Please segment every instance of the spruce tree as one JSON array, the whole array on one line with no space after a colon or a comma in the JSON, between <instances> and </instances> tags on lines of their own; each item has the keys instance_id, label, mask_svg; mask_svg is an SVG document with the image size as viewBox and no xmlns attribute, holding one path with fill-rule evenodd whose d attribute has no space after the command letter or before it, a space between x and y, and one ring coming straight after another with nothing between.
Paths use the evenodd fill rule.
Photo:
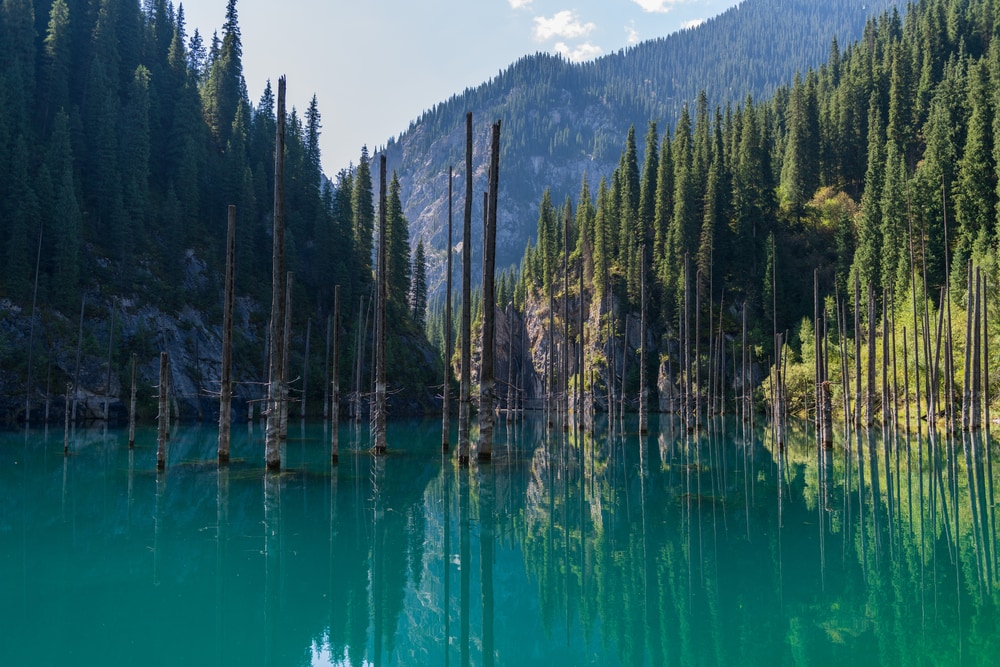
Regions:
<instances>
[{"instance_id":1,"label":"spruce tree","mask_svg":"<svg viewBox=\"0 0 1000 667\"><path fill-rule=\"evenodd\" d=\"M418 241L414 255L413 264L413 283L411 303L412 307L412 319L418 331L423 332L426 327L427 295L428 295L426 258L423 239L422 236Z\"/></svg>"}]
</instances>

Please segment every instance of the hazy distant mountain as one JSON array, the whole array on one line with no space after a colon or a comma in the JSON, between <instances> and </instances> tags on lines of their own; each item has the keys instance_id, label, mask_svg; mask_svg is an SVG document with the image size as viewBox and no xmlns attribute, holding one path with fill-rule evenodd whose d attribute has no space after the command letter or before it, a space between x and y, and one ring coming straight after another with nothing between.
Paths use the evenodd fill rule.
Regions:
<instances>
[{"instance_id":1,"label":"hazy distant mountain","mask_svg":"<svg viewBox=\"0 0 1000 667\"><path fill-rule=\"evenodd\" d=\"M629 126L635 124L638 137L644 135L649 121L656 120L660 135L671 129L685 103L692 107L700 91L705 90L711 107L770 95L801 71L826 61L836 38L840 50L859 39L867 18L899 4L897 0L747 0L697 27L652 40L584 64L572 64L556 56L541 54L523 57L492 80L457 95L428 111L385 147L389 172L397 171L413 246L421 236L429 248L431 293L442 287L444 248L447 243L447 177L449 165L455 166L454 197L455 248L460 245L464 192L465 113L471 110L474 120L473 249L478 253L482 231L482 193L486 189L489 125L499 118L502 122L498 240L498 270L519 262L527 241L534 236L542 192L548 186L557 205L578 194L585 173L594 194L601 178L610 174L618 162Z\"/></svg>"}]
</instances>

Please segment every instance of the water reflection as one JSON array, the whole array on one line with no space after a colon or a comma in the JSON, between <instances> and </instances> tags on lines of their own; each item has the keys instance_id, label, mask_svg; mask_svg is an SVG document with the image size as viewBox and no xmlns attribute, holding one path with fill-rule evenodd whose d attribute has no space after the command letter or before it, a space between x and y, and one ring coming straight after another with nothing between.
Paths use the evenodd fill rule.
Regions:
<instances>
[{"instance_id":1,"label":"water reflection","mask_svg":"<svg viewBox=\"0 0 1000 667\"><path fill-rule=\"evenodd\" d=\"M437 422L393 424L391 454L373 459L366 431L344 426L338 465L331 466L329 427L305 424L287 446L285 472L264 475L259 430L251 426L233 441L233 464L217 469L213 429L176 429L164 474L155 471L155 431L139 431L132 452L120 432L79 429L63 457L63 435L32 431L0 435L0 565L8 574L0 584L1 664L37 664L40 653L80 663L209 661L221 665L256 664L603 664L988 664L997 650L998 557L991 439L984 433L906 437L880 431L840 433L833 449L820 448L809 425L786 423L779 448L777 434L736 421L713 420L694 433L672 418L652 419L647 437L625 422L612 431L598 421L594 432L549 430L543 419L523 419L498 430L492 465L462 467L441 450ZM172 633L185 639L173 642L151 642Z\"/></svg>"}]
</instances>

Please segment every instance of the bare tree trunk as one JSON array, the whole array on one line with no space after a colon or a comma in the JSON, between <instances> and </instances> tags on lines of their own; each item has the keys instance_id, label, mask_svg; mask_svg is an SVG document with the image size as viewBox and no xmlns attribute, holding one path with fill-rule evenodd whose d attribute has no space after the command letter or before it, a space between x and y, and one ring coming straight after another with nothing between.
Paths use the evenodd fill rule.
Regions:
<instances>
[{"instance_id":1,"label":"bare tree trunk","mask_svg":"<svg viewBox=\"0 0 1000 667\"><path fill-rule=\"evenodd\" d=\"M71 417L75 424L77 417L77 397L79 389L79 377L81 362L84 314L85 314L86 294L81 298L81 306L78 330L78 340L76 356L76 361L72 389L73 393L72 402L72 413Z\"/></svg>"},{"instance_id":2,"label":"bare tree trunk","mask_svg":"<svg viewBox=\"0 0 1000 667\"><path fill-rule=\"evenodd\" d=\"M166 443L168 430L169 412L169 408L167 396L168 386L168 355L166 351L162 351L160 357L158 408L157 470L165 470Z\"/></svg>"},{"instance_id":3,"label":"bare tree trunk","mask_svg":"<svg viewBox=\"0 0 1000 667\"><path fill-rule=\"evenodd\" d=\"M340 285L336 285L334 295L334 311L332 321L333 338L332 367L330 374L331 381L330 388L330 405L331 445L331 464L337 464L339 457L339 415L340 393L339 377L340 331Z\"/></svg>"},{"instance_id":4,"label":"bare tree trunk","mask_svg":"<svg viewBox=\"0 0 1000 667\"><path fill-rule=\"evenodd\" d=\"M71 383L66 383L66 393L64 411L64 457L68 455L69 446L70 414L70 394L72 387Z\"/></svg>"},{"instance_id":5,"label":"bare tree trunk","mask_svg":"<svg viewBox=\"0 0 1000 667\"><path fill-rule=\"evenodd\" d=\"M25 410L25 424L29 426L31 418L31 401L33 374L33 363L35 320L42 242L44 225L41 225L39 231L36 258L30 326L28 361L28 371L26 387Z\"/></svg>"},{"instance_id":6,"label":"bare tree trunk","mask_svg":"<svg viewBox=\"0 0 1000 667\"><path fill-rule=\"evenodd\" d=\"M444 355L442 413L442 451L447 451L450 446L450 403L452 340L452 281L453 241L452 237L453 227L453 183L454 169L450 165L448 183L448 224L446 274L446 296L444 320Z\"/></svg>"},{"instance_id":7,"label":"bare tree trunk","mask_svg":"<svg viewBox=\"0 0 1000 667\"><path fill-rule=\"evenodd\" d=\"M640 355L640 368L639 381L640 385L639 398L639 435L646 435L648 431L647 360L647 318L646 253L647 246L644 233L641 252L640 281L640 334L641 338Z\"/></svg>"},{"instance_id":8,"label":"bare tree trunk","mask_svg":"<svg viewBox=\"0 0 1000 667\"><path fill-rule=\"evenodd\" d=\"M332 325L332 317L328 315L326 334L326 348L324 364L324 371L325 375L324 380L323 414L324 422L329 418L330 396L331 383L330 372L331 339ZM335 288L335 302L339 300L339 284Z\"/></svg>"},{"instance_id":9,"label":"bare tree trunk","mask_svg":"<svg viewBox=\"0 0 1000 667\"><path fill-rule=\"evenodd\" d=\"M267 471L280 471L280 428L282 388L284 384L283 352L284 292L284 164L285 142L285 97L286 81L283 75L279 79L276 118L276 134L272 262L272 299L269 329L270 340L269 359L269 376L265 446L265 458Z\"/></svg>"},{"instance_id":10,"label":"bare tree trunk","mask_svg":"<svg viewBox=\"0 0 1000 667\"><path fill-rule=\"evenodd\" d=\"M585 378L585 348L584 319L585 303L583 258L581 254L578 277L580 301L578 320L578 333L579 337L577 370L578 383L577 402L576 409L578 424L581 431L585 426L584 394ZM578 233L583 234L584 230L580 229Z\"/></svg>"},{"instance_id":11,"label":"bare tree trunk","mask_svg":"<svg viewBox=\"0 0 1000 667\"><path fill-rule=\"evenodd\" d=\"M131 392L129 416L129 430L128 443L130 449L134 448L135 438L136 407L137 389L137 354L132 352L131 359Z\"/></svg>"},{"instance_id":12,"label":"bare tree trunk","mask_svg":"<svg viewBox=\"0 0 1000 667\"><path fill-rule=\"evenodd\" d=\"M386 200L386 157L384 153L380 155L379 233L377 286L378 292L376 323L376 393L374 423L374 453L378 455L386 452L386 374L385 367L387 279L386 262L386 235L387 223Z\"/></svg>"},{"instance_id":13,"label":"bare tree trunk","mask_svg":"<svg viewBox=\"0 0 1000 667\"><path fill-rule=\"evenodd\" d=\"M235 262L235 239L236 207L232 204L228 208L227 248L223 317L221 375L218 451L218 462L222 464L229 463L230 456L232 381L232 352Z\"/></svg>"},{"instance_id":14,"label":"bare tree trunk","mask_svg":"<svg viewBox=\"0 0 1000 667\"><path fill-rule=\"evenodd\" d=\"M569 369L570 331L568 307L569 293L569 266L568 261L569 253L570 225L572 220L569 207L567 208L564 221L563 266L564 289L563 304L563 333L562 374L561 382L562 396L560 402L560 410L562 414L562 428L564 432L569 430Z\"/></svg>"},{"instance_id":15,"label":"bare tree trunk","mask_svg":"<svg viewBox=\"0 0 1000 667\"><path fill-rule=\"evenodd\" d=\"M287 428L290 400L290 389L289 384L291 333L293 274L289 270L286 274L285 287L285 294L283 306L284 314L284 320L282 340L282 382L280 388L280 408L279 439L287 440L288 426Z\"/></svg>"},{"instance_id":16,"label":"bare tree trunk","mask_svg":"<svg viewBox=\"0 0 1000 667\"><path fill-rule=\"evenodd\" d=\"M461 337L461 367L459 417L459 462L466 465L469 461L469 443L471 359L471 225L473 188L472 183L472 115L469 111L466 116L466 185L463 227L463 250Z\"/></svg>"},{"instance_id":17,"label":"bare tree trunk","mask_svg":"<svg viewBox=\"0 0 1000 667\"><path fill-rule=\"evenodd\" d=\"M495 340L495 261L500 138L501 124L499 120L492 125L488 202L484 228L483 279L483 319L481 369L480 378L480 440L477 455L479 462L489 462L492 456L494 420L495 381L494 374Z\"/></svg>"},{"instance_id":18,"label":"bare tree trunk","mask_svg":"<svg viewBox=\"0 0 1000 667\"><path fill-rule=\"evenodd\" d=\"M305 419L307 410L308 381L310 352L311 334L311 317L307 321L307 327L303 366L303 381L301 398L300 403L299 415L300 419Z\"/></svg>"},{"instance_id":19,"label":"bare tree trunk","mask_svg":"<svg viewBox=\"0 0 1000 667\"><path fill-rule=\"evenodd\" d=\"M112 297L109 327L109 334L106 381L104 397L104 418L106 422L110 420L110 416L109 407L112 371L113 339L115 315L115 301Z\"/></svg>"}]
</instances>

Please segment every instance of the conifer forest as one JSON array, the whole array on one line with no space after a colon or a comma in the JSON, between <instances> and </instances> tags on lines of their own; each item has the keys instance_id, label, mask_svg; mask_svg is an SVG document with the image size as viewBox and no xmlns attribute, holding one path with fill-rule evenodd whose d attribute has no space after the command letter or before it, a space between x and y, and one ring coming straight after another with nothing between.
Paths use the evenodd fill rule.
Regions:
<instances>
[{"instance_id":1,"label":"conifer forest","mask_svg":"<svg viewBox=\"0 0 1000 667\"><path fill-rule=\"evenodd\" d=\"M383 336L389 415L437 413L445 394L478 403L485 320L495 321L492 397L497 410L550 409L565 413L683 411L693 420L723 410L898 421L906 405L966 424L982 424L997 393L997 273L1000 137L996 108L1000 103L1000 7L990 0L927 0L892 6L869 18L858 41L824 43L825 58L764 94L717 102L715 82L678 106L677 119L652 118L620 138L617 168L596 180L579 173L579 195L558 201L546 190L520 264L497 266L489 300L481 266L472 267L471 290L458 289L467 237L457 234L445 249L411 235L398 175L389 173L380 192L377 154L362 146L357 163L327 179L320 166L321 113L315 96L306 110L281 110L271 82L253 102L242 76L242 47L236 0L229 0L221 30L209 36L187 30L183 6L165 1L4 0L0 17L0 133L2 248L0 255L0 391L6 423L60 418L71 403L91 418L156 417L161 351L169 350L181 418L216 418L221 387L228 206L234 206L232 397L250 415L265 409L269 372L268 349L282 332L271 304L281 295L287 302L289 400L302 415L328 415L332 382L342 414L359 420L374 404L378 339ZM520 143L525 121L516 115L502 119L499 172ZM431 280L431 257L454 260L454 281ZM470 216L471 185L453 198L450 212ZM281 276L275 277L275 220L283 224ZM139 384L137 408L126 406L132 376ZM485 140L491 118L475 118L475 132ZM279 189L275 148L278 134L283 144ZM628 99L627 73L622 72L617 96ZM467 172L457 164L454 179L460 191ZM467 338L461 335L464 308L471 312Z\"/></svg>"}]
</instances>

